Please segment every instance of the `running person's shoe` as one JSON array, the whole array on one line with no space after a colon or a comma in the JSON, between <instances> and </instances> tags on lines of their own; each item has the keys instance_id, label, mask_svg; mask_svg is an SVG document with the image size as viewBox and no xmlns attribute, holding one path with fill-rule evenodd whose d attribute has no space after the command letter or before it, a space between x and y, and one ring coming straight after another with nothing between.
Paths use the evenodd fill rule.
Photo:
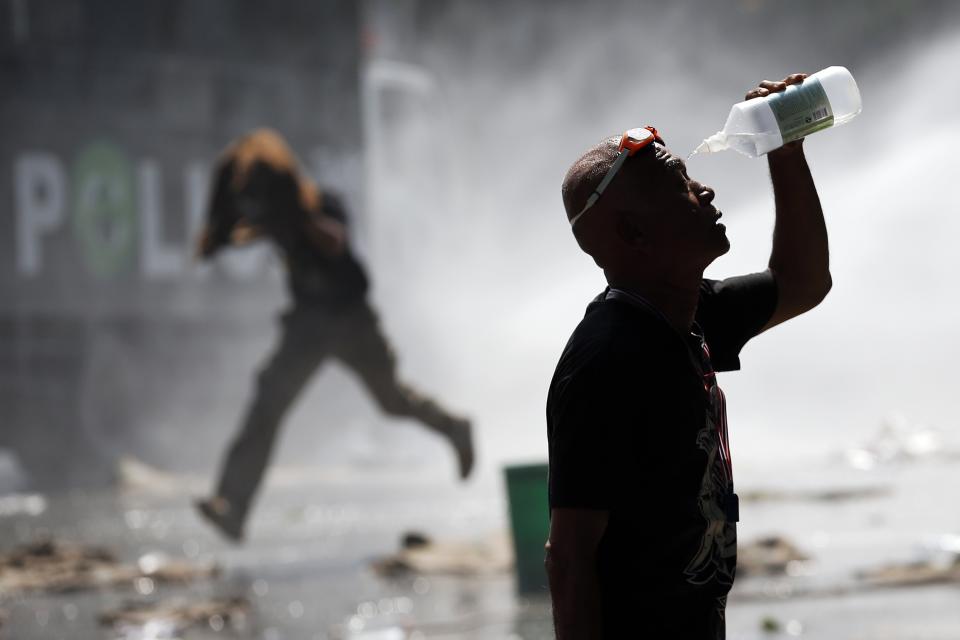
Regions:
<instances>
[{"instance_id":1,"label":"running person's shoe","mask_svg":"<svg viewBox=\"0 0 960 640\"><path fill-rule=\"evenodd\" d=\"M220 496L215 496L207 499L196 500L194 505L198 512L209 523L223 536L232 542L238 543L243 541L243 518L232 512L230 501Z\"/></svg>"},{"instance_id":2,"label":"running person's shoe","mask_svg":"<svg viewBox=\"0 0 960 640\"><path fill-rule=\"evenodd\" d=\"M470 421L466 419L459 418L452 419L445 434L454 448L457 458L460 478L463 480L467 479L471 473L474 465L475 459L472 434L472 426Z\"/></svg>"}]
</instances>

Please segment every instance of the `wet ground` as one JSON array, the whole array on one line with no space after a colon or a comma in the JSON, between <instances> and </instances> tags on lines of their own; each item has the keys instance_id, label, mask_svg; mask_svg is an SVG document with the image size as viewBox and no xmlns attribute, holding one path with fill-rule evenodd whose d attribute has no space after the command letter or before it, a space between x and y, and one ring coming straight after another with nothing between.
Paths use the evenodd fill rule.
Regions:
<instances>
[{"instance_id":1,"label":"wet ground","mask_svg":"<svg viewBox=\"0 0 960 640\"><path fill-rule=\"evenodd\" d=\"M512 576L504 573L474 577L381 577L370 567L373 560L397 551L402 533L415 529L438 539L474 539L503 529L502 501L483 481L462 489L446 478L383 473L288 472L275 477L259 505L246 545L238 547L219 540L195 515L189 505L203 484L187 482L158 491L97 491L45 497L42 513L0 516L0 535L5 547L46 536L107 546L119 557L134 561L148 553L215 563L223 569L219 577L179 587L141 582L122 588L58 595L40 594L19 596L0 605L8 613L0 638L164 638L374 638L461 637L466 638L549 637L547 603L514 598ZM131 602L211 599L244 598L250 609L236 624L193 629L179 636L162 628L119 631L99 625L99 615Z\"/></svg>"},{"instance_id":2,"label":"wet ground","mask_svg":"<svg viewBox=\"0 0 960 640\"><path fill-rule=\"evenodd\" d=\"M516 596L512 575L382 577L371 568L371 561L396 551L403 533L417 530L439 540L477 540L506 529L506 509L498 474L491 473L460 487L439 470L284 469L273 476L255 514L247 544L239 548L220 541L193 513L189 502L207 486L201 480L140 478L139 487L0 501L0 551L42 536L109 547L120 559L134 563L148 553L221 566L221 575L179 586L138 579L125 586L60 594L29 594L0 599L0 638L128 639L183 638L410 640L417 638L511 639L535 640L552 637L546 598ZM791 568L791 575L739 579L728 609L728 638L746 640L774 638L943 640L960 638L960 584L950 583L922 587L869 589L855 577L863 569L946 551L936 542L960 525L951 493L960 475L952 462L929 462L862 473L829 464L812 470L804 465L791 472L744 468L739 486L768 492L771 497L744 504L741 541L777 532L788 536L814 560ZM182 632L163 622L125 626L101 624L101 615L132 604L201 604L211 600L241 603L230 615L214 615ZM856 498L822 496L820 489L852 486Z\"/></svg>"}]
</instances>

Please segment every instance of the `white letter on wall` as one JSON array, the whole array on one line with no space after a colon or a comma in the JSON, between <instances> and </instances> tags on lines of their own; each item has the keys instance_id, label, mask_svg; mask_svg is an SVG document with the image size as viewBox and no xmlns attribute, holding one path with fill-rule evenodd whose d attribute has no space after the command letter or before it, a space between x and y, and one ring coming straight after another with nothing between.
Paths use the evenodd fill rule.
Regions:
<instances>
[{"instance_id":1,"label":"white letter on wall","mask_svg":"<svg viewBox=\"0 0 960 640\"><path fill-rule=\"evenodd\" d=\"M184 265L184 255L182 251L163 243L162 234L162 190L160 169L156 161L147 159L141 162L138 168L138 182L141 240L140 262L143 275L148 279L158 278L158 279L169 278L182 272Z\"/></svg>"},{"instance_id":2,"label":"white letter on wall","mask_svg":"<svg viewBox=\"0 0 960 640\"><path fill-rule=\"evenodd\" d=\"M210 176L207 164L199 161L192 161L186 165L184 172L187 242L186 250L192 258L192 265L191 272L201 278L208 278L211 268L196 257L196 242L205 222L206 209L208 205Z\"/></svg>"},{"instance_id":3,"label":"white letter on wall","mask_svg":"<svg viewBox=\"0 0 960 640\"><path fill-rule=\"evenodd\" d=\"M41 235L53 230L63 222L64 214L66 177L61 162L52 154L40 152L27 152L16 159L14 169L14 183L17 226L16 231L16 261L18 273L32 277L40 272L42 265L42 252Z\"/></svg>"}]
</instances>

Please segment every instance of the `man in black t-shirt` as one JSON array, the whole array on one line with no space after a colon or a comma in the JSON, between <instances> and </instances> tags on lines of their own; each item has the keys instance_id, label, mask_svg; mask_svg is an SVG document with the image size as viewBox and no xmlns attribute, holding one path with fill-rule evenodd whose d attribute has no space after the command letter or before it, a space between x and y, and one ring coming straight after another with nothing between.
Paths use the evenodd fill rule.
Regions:
<instances>
[{"instance_id":1,"label":"man in black t-shirt","mask_svg":"<svg viewBox=\"0 0 960 640\"><path fill-rule=\"evenodd\" d=\"M283 139L271 130L258 130L234 142L223 154L214 174L214 187L207 223L199 239L198 254L207 259L226 246L243 244L262 237L274 243L284 257L293 305L282 317L280 345L257 376L255 393L243 424L228 451L215 495L196 503L202 515L230 540L242 540L244 523L254 495L264 474L282 418L320 364L332 356L355 372L384 412L393 416L414 418L446 439L455 450L461 479L471 474L474 458L470 421L453 414L397 379L395 355L381 330L377 316L367 300L368 276L348 245L346 213L338 198L320 190L302 174L297 161Z\"/></svg>"},{"instance_id":2,"label":"man in black t-shirt","mask_svg":"<svg viewBox=\"0 0 960 640\"><path fill-rule=\"evenodd\" d=\"M652 126L606 140L588 151L569 170L563 184L564 204L578 244L604 271L609 287L592 301L563 351L550 387L547 403L551 524L546 560L559 640L634 639L716 640L725 637L724 606L735 576L737 507L723 393L717 384L715 372L739 369L739 351L750 338L817 305L830 289L827 236L817 193L799 140L767 154L777 207L770 267L764 272L717 281L702 278L705 267L730 248L711 189L688 176L684 162L672 154ZM779 82L764 82L747 94L747 99L779 91L806 78L797 73Z\"/></svg>"}]
</instances>

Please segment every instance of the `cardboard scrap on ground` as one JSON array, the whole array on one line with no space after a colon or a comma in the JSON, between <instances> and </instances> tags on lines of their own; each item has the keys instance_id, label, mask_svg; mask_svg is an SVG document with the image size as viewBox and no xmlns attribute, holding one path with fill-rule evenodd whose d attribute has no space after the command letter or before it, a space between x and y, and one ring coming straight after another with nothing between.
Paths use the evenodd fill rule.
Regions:
<instances>
[{"instance_id":1,"label":"cardboard scrap on ground","mask_svg":"<svg viewBox=\"0 0 960 640\"><path fill-rule=\"evenodd\" d=\"M740 546L737 555L737 575L781 575L787 573L791 563L808 561L809 557L798 549L795 545L785 538L780 536L767 536Z\"/></svg>"},{"instance_id":2,"label":"cardboard scrap on ground","mask_svg":"<svg viewBox=\"0 0 960 640\"><path fill-rule=\"evenodd\" d=\"M876 587L905 587L949 583L960 583L960 558L953 563L945 565L929 562L919 562L891 565L862 572L857 576L869 586Z\"/></svg>"},{"instance_id":3,"label":"cardboard scrap on ground","mask_svg":"<svg viewBox=\"0 0 960 640\"><path fill-rule=\"evenodd\" d=\"M133 585L135 580L145 577L160 583L182 583L215 575L219 571L215 565L201 565L170 559L160 554L149 554L142 557L137 564L122 564L110 552L103 548L62 543L48 540L25 545L0 555L0 597L27 592L65 592L127 584Z\"/></svg>"},{"instance_id":4,"label":"cardboard scrap on ground","mask_svg":"<svg viewBox=\"0 0 960 640\"><path fill-rule=\"evenodd\" d=\"M373 568L382 575L393 576L411 573L431 575L486 575L509 571L513 566L514 560L509 536L504 532L473 541L450 541L436 542L420 534L406 534L402 543L402 548L396 553L374 561Z\"/></svg>"},{"instance_id":5,"label":"cardboard scrap on ground","mask_svg":"<svg viewBox=\"0 0 960 640\"><path fill-rule=\"evenodd\" d=\"M187 492L197 492L202 491L205 483L202 478L175 474L152 466L136 458L129 456L123 456L117 462L115 468L115 475L119 489L125 493L165 495L177 495Z\"/></svg>"},{"instance_id":6,"label":"cardboard scrap on ground","mask_svg":"<svg viewBox=\"0 0 960 640\"><path fill-rule=\"evenodd\" d=\"M101 613L99 619L100 625L118 627L162 627L170 632L178 633L195 626L209 627L216 631L220 631L226 627L235 627L242 626L251 606L244 598L227 598L196 601L174 600L156 603L129 602L118 609Z\"/></svg>"},{"instance_id":7,"label":"cardboard scrap on ground","mask_svg":"<svg viewBox=\"0 0 960 640\"><path fill-rule=\"evenodd\" d=\"M837 488L813 490L794 490L760 489L739 492L740 499L745 502L755 502L772 501L776 502L789 501L803 501L831 503L888 497L893 494L892 488L887 486L868 486L864 487Z\"/></svg>"}]
</instances>

